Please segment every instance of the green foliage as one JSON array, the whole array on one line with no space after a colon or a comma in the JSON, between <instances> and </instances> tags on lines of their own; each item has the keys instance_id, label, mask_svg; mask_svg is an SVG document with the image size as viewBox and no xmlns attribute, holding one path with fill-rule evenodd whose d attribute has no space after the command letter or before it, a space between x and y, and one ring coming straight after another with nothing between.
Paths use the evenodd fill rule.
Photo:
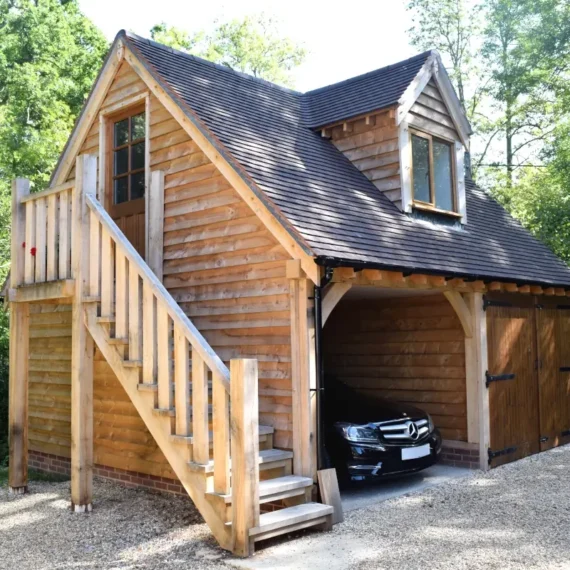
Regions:
<instances>
[{"instance_id":1,"label":"green foliage","mask_svg":"<svg viewBox=\"0 0 570 570\"><path fill-rule=\"evenodd\" d=\"M247 73L280 84L291 85L290 71L302 63L306 55L306 50L289 39L280 35L275 21L262 14L255 16L247 16L241 20L236 19L223 23L219 23L210 35L202 31L192 34L185 32L178 28L167 26L164 22L151 28L151 37L159 42L226 66L232 69Z\"/></svg>"},{"instance_id":2,"label":"green foliage","mask_svg":"<svg viewBox=\"0 0 570 570\"><path fill-rule=\"evenodd\" d=\"M86 97L99 70L108 45L103 35L80 11L76 0L0 0L0 284L4 281L9 266L10 224L10 181L17 176L31 179L35 191L46 187L51 173ZM7 317L3 313L0 317L0 463L4 457L7 428Z\"/></svg>"}]
</instances>

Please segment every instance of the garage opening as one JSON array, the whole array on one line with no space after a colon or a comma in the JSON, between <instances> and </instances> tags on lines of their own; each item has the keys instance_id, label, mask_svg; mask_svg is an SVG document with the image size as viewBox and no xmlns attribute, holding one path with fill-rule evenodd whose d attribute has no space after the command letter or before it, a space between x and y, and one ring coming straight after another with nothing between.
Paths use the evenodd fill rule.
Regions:
<instances>
[{"instance_id":1,"label":"garage opening","mask_svg":"<svg viewBox=\"0 0 570 570\"><path fill-rule=\"evenodd\" d=\"M345 422L357 424L359 412L364 424L368 422L379 424L387 422L380 440L402 444L401 461L395 466L382 461L376 475L382 474L382 468L391 468L398 479L413 464L421 467L421 456L404 449L418 437L415 431L423 431L433 422L443 441L437 462L460 468L478 468L477 443L468 443L465 356L465 339L462 326L452 306L441 292L388 289L368 287L352 287L337 304L324 325L323 338L327 448L329 454L339 454L330 441L340 429L331 424L342 422L342 410L350 406L352 412ZM421 410L420 421L407 422L414 414L412 408ZM393 403L394 419L383 408L385 402ZM406 434L396 428L402 424L411 432ZM332 460L336 467L343 461L334 456ZM378 416L377 423L371 416L376 407ZM365 439L367 432L353 434ZM357 471L353 468L350 474L358 479ZM350 402L356 393L355 406ZM365 476L370 474L363 468Z\"/></svg>"}]
</instances>

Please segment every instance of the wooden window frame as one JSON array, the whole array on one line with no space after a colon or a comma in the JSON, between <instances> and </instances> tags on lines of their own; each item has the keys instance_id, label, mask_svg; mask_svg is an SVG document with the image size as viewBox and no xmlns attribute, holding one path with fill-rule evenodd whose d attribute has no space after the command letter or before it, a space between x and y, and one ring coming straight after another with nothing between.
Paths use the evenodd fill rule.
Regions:
<instances>
[{"instance_id":1,"label":"wooden window frame","mask_svg":"<svg viewBox=\"0 0 570 570\"><path fill-rule=\"evenodd\" d=\"M461 218L462 214L458 212L458 194L456 168L456 152L455 141L449 140L440 136L435 136L429 133L414 129L409 129L410 153L410 186L411 190L413 207L420 210L425 210L431 212L444 214L450 216ZM435 202L435 184L433 162L433 140L448 145L450 149L451 177L453 210L444 210L436 207ZM429 174L430 203L416 199L414 192L414 167L412 141L414 135L429 141L428 150Z\"/></svg>"},{"instance_id":2,"label":"wooden window frame","mask_svg":"<svg viewBox=\"0 0 570 570\"><path fill-rule=\"evenodd\" d=\"M129 164L130 165L131 148L134 142L130 140L131 125L129 120L129 141L124 145L115 148L114 139L114 128L115 124L126 119L145 113L147 105L143 102L127 108L121 112L107 116L106 149L107 147L107 169L106 176L107 182L106 186L107 192L106 200L110 214L114 216L123 216L132 214L137 212L146 201L146 196L148 191L146 174L148 167L146 157L147 151L146 114L145 117L145 135L141 139L137 139L137 143L145 141L145 158L143 168L132 170L127 170L121 177L126 176L128 180L132 174L143 172L145 175L144 196L133 200L128 200L119 204L115 204L114 199L114 182L116 177L114 171L114 158L113 154L117 149L128 148ZM128 183L130 189L130 179Z\"/></svg>"}]
</instances>

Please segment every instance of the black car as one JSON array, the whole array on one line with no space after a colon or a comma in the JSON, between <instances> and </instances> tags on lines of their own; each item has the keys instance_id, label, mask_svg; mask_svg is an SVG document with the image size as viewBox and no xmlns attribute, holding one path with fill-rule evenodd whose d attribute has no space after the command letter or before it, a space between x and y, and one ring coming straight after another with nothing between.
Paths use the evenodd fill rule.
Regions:
<instances>
[{"instance_id":1,"label":"black car","mask_svg":"<svg viewBox=\"0 0 570 570\"><path fill-rule=\"evenodd\" d=\"M340 382L336 382L326 389L326 423L327 427L326 450L338 474L339 482L345 484L351 481L358 481L419 471L432 465L436 462L441 449L441 436L428 413L418 408L377 397L370 397L348 387Z\"/></svg>"}]
</instances>

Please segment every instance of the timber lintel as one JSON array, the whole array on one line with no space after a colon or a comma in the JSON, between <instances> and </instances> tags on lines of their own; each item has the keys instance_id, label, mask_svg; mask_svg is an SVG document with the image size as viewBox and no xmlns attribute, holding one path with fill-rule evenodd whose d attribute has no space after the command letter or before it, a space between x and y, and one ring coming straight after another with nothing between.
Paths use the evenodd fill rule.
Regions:
<instances>
[{"instance_id":1,"label":"timber lintel","mask_svg":"<svg viewBox=\"0 0 570 570\"><path fill-rule=\"evenodd\" d=\"M75 280L71 279L54 281L28 285L24 285L9 290L9 301L12 303L22 303L41 302L55 300L63 298L73 298L75 290Z\"/></svg>"}]
</instances>

